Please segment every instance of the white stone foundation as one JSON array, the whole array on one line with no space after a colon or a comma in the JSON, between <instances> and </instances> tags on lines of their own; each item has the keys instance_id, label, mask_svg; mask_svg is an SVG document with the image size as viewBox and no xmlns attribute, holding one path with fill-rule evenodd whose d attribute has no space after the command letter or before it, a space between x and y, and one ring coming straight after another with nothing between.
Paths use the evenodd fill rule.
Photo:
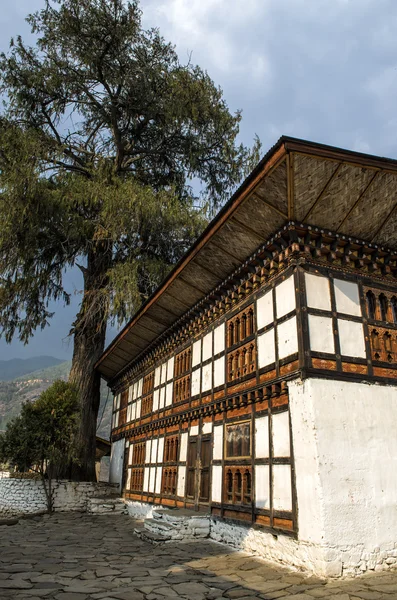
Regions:
<instances>
[{"instance_id":1,"label":"white stone foundation","mask_svg":"<svg viewBox=\"0 0 397 600\"><path fill-rule=\"evenodd\" d=\"M46 497L41 480L9 478L0 480L0 516L5 517L37 514L41 514L47 511ZM89 500L94 497L113 495L116 491L113 486L92 482L53 481L52 485L53 495L53 507L55 512L86 512Z\"/></svg>"},{"instance_id":2,"label":"white stone foundation","mask_svg":"<svg viewBox=\"0 0 397 600\"><path fill-rule=\"evenodd\" d=\"M320 559L333 566L331 570L336 574L353 575L371 569L384 569L397 562L397 438L395 430L397 419L397 387L355 382L311 378L304 381L294 380L288 384L297 496L299 543L311 545L318 549Z\"/></svg>"}]
</instances>

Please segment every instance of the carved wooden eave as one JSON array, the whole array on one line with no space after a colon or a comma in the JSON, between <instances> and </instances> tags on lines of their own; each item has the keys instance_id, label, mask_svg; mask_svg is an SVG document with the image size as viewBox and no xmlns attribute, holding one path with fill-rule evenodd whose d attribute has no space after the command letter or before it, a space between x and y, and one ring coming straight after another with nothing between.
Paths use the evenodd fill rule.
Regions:
<instances>
[{"instance_id":1,"label":"carved wooden eave","mask_svg":"<svg viewBox=\"0 0 397 600\"><path fill-rule=\"evenodd\" d=\"M339 234L338 239L348 238L368 241L372 255L371 263L377 264L376 250L387 253L379 248L385 246L391 251L397 251L397 161L368 155L283 136L266 155L161 285L107 348L95 367L107 381L112 380L133 363L162 335L189 313L192 324L202 312L203 297L208 305L208 310L219 301L224 291L219 288L222 282L229 281L229 291L234 287L238 295L239 279L243 262L246 270L255 269L255 262L247 260L289 222L296 221ZM365 265L368 258L354 257L356 263ZM200 302L200 308L191 312ZM330 251L337 253L336 247Z\"/></svg>"}]
</instances>

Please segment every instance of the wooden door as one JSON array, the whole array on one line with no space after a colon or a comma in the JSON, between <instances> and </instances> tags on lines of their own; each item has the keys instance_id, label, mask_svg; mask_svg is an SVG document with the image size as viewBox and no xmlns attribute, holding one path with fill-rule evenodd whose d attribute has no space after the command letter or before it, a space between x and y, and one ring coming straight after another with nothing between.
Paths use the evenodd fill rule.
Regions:
<instances>
[{"instance_id":1,"label":"wooden door","mask_svg":"<svg viewBox=\"0 0 397 600\"><path fill-rule=\"evenodd\" d=\"M209 502L210 490L210 470L212 450L212 441L211 436L209 436L201 439L201 444L199 466L200 491L199 498L199 502Z\"/></svg>"},{"instance_id":2,"label":"wooden door","mask_svg":"<svg viewBox=\"0 0 397 600\"><path fill-rule=\"evenodd\" d=\"M189 439L187 462L187 479L186 494L188 499L194 502L197 510L199 503L209 503L210 489L210 470L212 451L212 440L211 436L206 436L201 438L197 435Z\"/></svg>"},{"instance_id":3,"label":"wooden door","mask_svg":"<svg viewBox=\"0 0 397 600\"><path fill-rule=\"evenodd\" d=\"M197 475L198 442L198 436L194 436L189 438L188 450L187 457L187 477L186 494L189 499L195 501L196 499L196 491L197 487L196 483Z\"/></svg>"}]
</instances>

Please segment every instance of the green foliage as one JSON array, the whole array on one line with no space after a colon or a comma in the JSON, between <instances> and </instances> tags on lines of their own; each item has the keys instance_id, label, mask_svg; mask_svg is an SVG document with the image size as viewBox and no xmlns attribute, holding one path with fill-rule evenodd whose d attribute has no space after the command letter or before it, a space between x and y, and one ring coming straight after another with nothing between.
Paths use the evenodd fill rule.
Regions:
<instances>
[{"instance_id":1,"label":"green foliage","mask_svg":"<svg viewBox=\"0 0 397 600\"><path fill-rule=\"evenodd\" d=\"M20 37L12 41L9 54L2 54L0 61L0 90L6 97L6 109L0 122L0 214L2 225L0 236L0 324L8 341L17 333L25 343L37 327L45 327L52 315L48 308L48 300L70 301L70 295L63 285L64 268L79 263L84 270L90 253L96 249L107 256L106 273L94 282L96 311L89 310L89 319L114 317L119 323L136 310L188 248L207 222L208 210L219 204L258 159L258 141L252 151L236 143L241 113L231 114L220 90L199 66L180 64L173 46L165 42L157 29L143 30L138 2L117 0L63 0L57 3L47 1L45 9L29 16L28 21L37 37L36 47L27 47ZM202 195L194 196L191 185L194 179L202 182Z\"/></svg>"},{"instance_id":2,"label":"green foliage","mask_svg":"<svg viewBox=\"0 0 397 600\"><path fill-rule=\"evenodd\" d=\"M38 470L43 476L47 471L49 463L54 465L67 462L74 459L73 450L73 437L77 422L79 405L77 393L71 384L57 379L54 384L41 394L39 398L33 403L25 403L22 407L21 414L8 424L5 433L0 435L0 462L7 462L12 465L19 471L25 471L31 469Z\"/></svg>"},{"instance_id":3,"label":"green foliage","mask_svg":"<svg viewBox=\"0 0 397 600\"><path fill-rule=\"evenodd\" d=\"M92 368L103 351L108 320L121 324L138 309L203 230L209 218L258 160L259 141L250 149L237 142L241 113L231 114L220 89L198 65L180 63L174 47L163 39L157 29L143 30L138 0L46 0L44 9L27 17L37 41L31 48L19 37L12 41L9 52L0 55L0 92L5 99L0 125L0 332L9 342L16 334L25 344L37 328L45 328L51 317L49 301L70 302L70 291L64 286L64 274L70 266L79 265L84 277L82 303L72 329L75 344L70 379L77 384L83 408L78 441L83 462L91 464L85 475L94 476L95 424L99 402L99 375L92 375Z\"/></svg>"}]
</instances>

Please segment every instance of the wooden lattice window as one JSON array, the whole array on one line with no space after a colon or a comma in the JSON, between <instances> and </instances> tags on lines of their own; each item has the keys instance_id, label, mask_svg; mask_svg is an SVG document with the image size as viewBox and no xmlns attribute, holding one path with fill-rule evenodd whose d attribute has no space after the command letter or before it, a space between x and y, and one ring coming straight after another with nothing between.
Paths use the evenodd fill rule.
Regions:
<instances>
[{"instance_id":1,"label":"wooden lattice window","mask_svg":"<svg viewBox=\"0 0 397 600\"><path fill-rule=\"evenodd\" d=\"M368 318L373 319L375 319L376 309L376 298L374 293L370 290L366 292L366 302Z\"/></svg>"},{"instance_id":2,"label":"wooden lattice window","mask_svg":"<svg viewBox=\"0 0 397 600\"><path fill-rule=\"evenodd\" d=\"M152 372L145 376L143 382L143 395L145 395L149 393L153 390L154 386L154 371L152 371Z\"/></svg>"},{"instance_id":3,"label":"wooden lattice window","mask_svg":"<svg viewBox=\"0 0 397 600\"><path fill-rule=\"evenodd\" d=\"M153 394L150 394L150 395L144 398L143 398L141 406L141 416L145 416L151 413L153 409Z\"/></svg>"},{"instance_id":4,"label":"wooden lattice window","mask_svg":"<svg viewBox=\"0 0 397 600\"><path fill-rule=\"evenodd\" d=\"M245 339L251 336L254 332L254 312L253 305L250 305L229 320L227 325L228 329L228 334L227 338L228 342L228 347L231 347L237 344L244 342Z\"/></svg>"},{"instance_id":5,"label":"wooden lattice window","mask_svg":"<svg viewBox=\"0 0 397 600\"><path fill-rule=\"evenodd\" d=\"M397 300L396 296L392 296L391 301L391 306L393 323L396 324L397 324Z\"/></svg>"},{"instance_id":6,"label":"wooden lattice window","mask_svg":"<svg viewBox=\"0 0 397 600\"><path fill-rule=\"evenodd\" d=\"M382 321L387 321L388 319L388 300L384 294L383 293L379 295L380 315Z\"/></svg>"},{"instance_id":7,"label":"wooden lattice window","mask_svg":"<svg viewBox=\"0 0 397 600\"><path fill-rule=\"evenodd\" d=\"M228 381L233 381L240 378L255 372L256 368L256 349L255 340L254 340L228 353L228 368L227 372L228 376Z\"/></svg>"},{"instance_id":8,"label":"wooden lattice window","mask_svg":"<svg viewBox=\"0 0 397 600\"><path fill-rule=\"evenodd\" d=\"M243 422L230 425L226 425L226 458L246 458L251 456L251 422Z\"/></svg>"},{"instance_id":9,"label":"wooden lattice window","mask_svg":"<svg viewBox=\"0 0 397 600\"><path fill-rule=\"evenodd\" d=\"M130 490L133 491L140 492L143 490L144 470L143 468L140 468L136 469L131 469Z\"/></svg>"},{"instance_id":10,"label":"wooden lattice window","mask_svg":"<svg viewBox=\"0 0 397 600\"><path fill-rule=\"evenodd\" d=\"M177 467L163 467L161 490L162 494L166 495L175 496L176 494L177 471Z\"/></svg>"},{"instance_id":11,"label":"wooden lattice window","mask_svg":"<svg viewBox=\"0 0 397 600\"><path fill-rule=\"evenodd\" d=\"M144 464L145 462L146 442L140 442L142 443L138 443L134 444L132 462L132 464L137 465Z\"/></svg>"},{"instance_id":12,"label":"wooden lattice window","mask_svg":"<svg viewBox=\"0 0 397 600\"><path fill-rule=\"evenodd\" d=\"M179 434L174 436L167 436L165 440L164 451L164 463L172 463L178 461L179 439Z\"/></svg>"},{"instance_id":13,"label":"wooden lattice window","mask_svg":"<svg viewBox=\"0 0 397 600\"><path fill-rule=\"evenodd\" d=\"M190 382L191 376L187 375L175 381L174 388L174 398L175 402L179 402L184 401L189 399L190 395Z\"/></svg>"},{"instance_id":14,"label":"wooden lattice window","mask_svg":"<svg viewBox=\"0 0 397 600\"><path fill-rule=\"evenodd\" d=\"M120 404L120 409L118 425L120 426L125 424L127 420L127 416L128 394L128 388L121 393Z\"/></svg>"},{"instance_id":15,"label":"wooden lattice window","mask_svg":"<svg viewBox=\"0 0 397 600\"><path fill-rule=\"evenodd\" d=\"M227 504L246 505L251 504L252 500L252 475L250 466L229 466L225 468L224 489L224 499Z\"/></svg>"},{"instance_id":16,"label":"wooden lattice window","mask_svg":"<svg viewBox=\"0 0 397 600\"><path fill-rule=\"evenodd\" d=\"M392 324L397 325L397 296L390 291L365 288L365 298L367 317L372 320L381 321Z\"/></svg>"},{"instance_id":17,"label":"wooden lattice window","mask_svg":"<svg viewBox=\"0 0 397 600\"><path fill-rule=\"evenodd\" d=\"M397 361L396 345L397 341L395 330L389 329L389 330L382 328L370 328L370 335L371 353L373 360L391 363L393 363Z\"/></svg>"},{"instance_id":18,"label":"wooden lattice window","mask_svg":"<svg viewBox=\"0 0 397 600\"><path fill-rule=\"evenodd\" d=\"M190 347L185 350L181 352L175 357L174 376L179 377L184 374L190 371L191 367L191 349Z\"/></svg>"}]
</instances>

